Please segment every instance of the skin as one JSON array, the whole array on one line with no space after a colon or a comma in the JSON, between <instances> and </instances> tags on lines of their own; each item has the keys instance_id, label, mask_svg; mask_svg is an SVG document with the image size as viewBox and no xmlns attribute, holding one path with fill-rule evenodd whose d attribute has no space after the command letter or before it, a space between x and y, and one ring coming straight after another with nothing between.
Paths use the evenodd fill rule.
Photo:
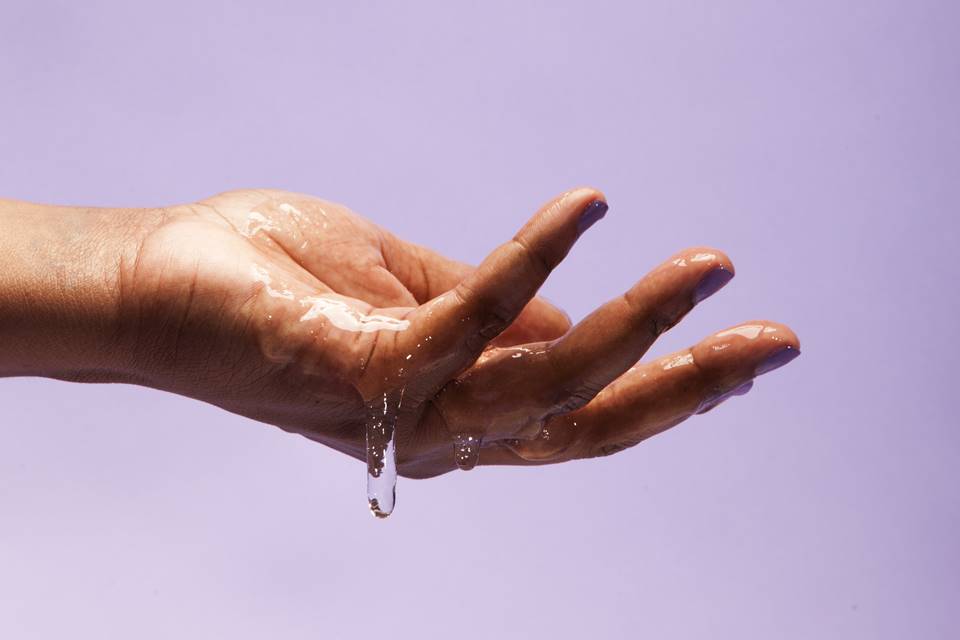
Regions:
<instances>
[{"instance_id":1,"label":"skin","mask_svg":"<svg viewBox=\"0 0 960 640\"><path fill-rule=\"evenodd\" d=\"M655 339L733 275L733 265L722 251L698 246L676 253L626 292L572 327L566 315L534 294L606 204L601 191L579 187L550 200L508 241L474 268L398 238L341 205L300 194L262 190L231 191L196 203L156 209L89 209L0 201L0 375L36 375L83 382L130 382L185 395L307 437L359 459L365 459L364 418L385 399L400 406L397 427L398 468L403 477L428 478L455 469L452 436L469 433L482 440L480 465L556 463L617 453L747 390L754 377L799 355L799 340L787 326L754 320L710 336L690 349L650 362L637 363ZM385 318L403 330L358 331L343 329L315 308L332 300L355 315Z\"/></svg>"}]
</instances>

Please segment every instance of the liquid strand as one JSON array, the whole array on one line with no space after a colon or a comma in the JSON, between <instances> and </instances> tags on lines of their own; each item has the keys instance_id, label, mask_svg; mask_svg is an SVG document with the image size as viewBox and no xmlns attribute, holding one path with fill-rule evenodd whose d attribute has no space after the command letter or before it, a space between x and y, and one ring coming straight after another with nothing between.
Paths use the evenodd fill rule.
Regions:
<instances>
[{"instance_id":1,"label":"liquid strand","mask_svg":"<svg viewBox=\"0 0 960 640\"><path fill-rule=\"evenodd\" d=\"M397 476L395 437L397 416L399 405L393 406L386 392L380 400L369 405L366 426L367 496L370 511L377 518L387 518L394 510Z\"/></svg>"}]
</instances>

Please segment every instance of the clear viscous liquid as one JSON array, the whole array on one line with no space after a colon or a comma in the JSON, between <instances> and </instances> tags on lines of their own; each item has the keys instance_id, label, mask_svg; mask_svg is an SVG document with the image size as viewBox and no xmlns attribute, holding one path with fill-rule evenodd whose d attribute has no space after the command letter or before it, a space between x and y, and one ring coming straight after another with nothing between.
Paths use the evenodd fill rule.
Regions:
<instances>
[{"instance_id":1,"label":"clear viscous liquid","mask_svg":"<svg viewBox=\"0 0 960 640\"><path fill-rule=\"evenodd\" d=\"M366 436L367 492L368 505L372 514L378 518L387 518L392 512L395 505L397 475L396 456L396 425L400 401L394 404L388 394L384 393L381 399L368 405L368 413L365 428Z\"/></svg>"},{"instance_id":2,"label":"clear viscous liquid","mask_svg":"<svg viewBox=\"0 0 960 640\"><path fill-rule=\"evenodd\" d=\"M465 471L473 469L476 465L479 459L481 443L481 437L477 435L461 433L454 436L455 461L458 468Z\"/></svg>"},{"instance_id":3,"label":"clear viscous liquid","mask_svg":"<svg viewBox=\"0 0 960 640\"><path fill-rule=\"evenodd\" d=\"M367 498L369 509L374 516L381 519L388 517L393 511L395 506L397 477L396 446L397 421L403 395L403 388L397 394L385 393L377 399L367 404L367 415L365 425L367 476ZM460 433L453 437L455 463L459 469L465 471L473 469L478 463L482 441L482 436L476 434Z\"/></svg>"}]
</instances>

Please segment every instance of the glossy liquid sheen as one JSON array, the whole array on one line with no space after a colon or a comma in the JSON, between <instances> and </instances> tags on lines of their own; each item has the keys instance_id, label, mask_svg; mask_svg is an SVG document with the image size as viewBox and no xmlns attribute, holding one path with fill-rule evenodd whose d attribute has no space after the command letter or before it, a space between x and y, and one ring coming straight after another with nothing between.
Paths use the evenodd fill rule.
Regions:
<instances>
[{"instance_id":1,"label":"glossy liquid sheen","mask_svg":"<svg viewBox=\"0 0 960 640\"><path fill-rule=\"evenodd\" d=\"M371 513L378 518L387 518L392 512L395 505L397 475L396 456L396 426L399 402L394 407L388 394L384 393L381 399L369 405L365 428L366 438L367 482L367 500Z\"/></svg>"},{"instance_id":2,"label":"glossy liquid sheen","mask_svg":"<svg viewBox=\"0 0 960 640\"><path fill-rule=\"evenodd\" d=\"M476 465L479 459L481 440L480 435L465 434L461 433L454 436L454 449L455 461L459 469L465 471L473 469Z\"/></svg>"},{"instance_id":3,"label":"glossy liquid sheen","mask_svg":"<svg viewBox=\"0 0 960 640\"><path fill-rule=\"evenodd\" d=\"M396 452L396 424L403 393L403 387L397 392L386 393L366 404L365 439L367 470L367 497L370 510L377 518L386 518L394 510L397 475ZM339 330L364 333L384 331L402 331L410 327L409 321L378 314L368 314L353 307L347 299L335 295L305 296L299 299L283 282L278 283L270 272L262 266L254 263L250 266L252 279L267 296L297 303L304 309L300 322L324 322ZM283 219L276 220L267 212L252 210L248 212L245 226L239 233L249 238L262 234L269 237L269 232L282 230ZM292 204L280 203L277 208L284 214L299 222L304 214ZM317 207L323 218L323 228L327 227L327 212ZM307 247L305 241L301 248Z\"/></svg>"}]
</instances>

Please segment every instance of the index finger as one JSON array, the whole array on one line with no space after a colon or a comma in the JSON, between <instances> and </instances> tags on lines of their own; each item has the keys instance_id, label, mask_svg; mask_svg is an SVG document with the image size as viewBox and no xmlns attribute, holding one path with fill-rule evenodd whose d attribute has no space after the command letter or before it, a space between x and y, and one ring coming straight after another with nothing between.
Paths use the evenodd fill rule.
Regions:
<instances>
[{"instance_id":1,"label":"index finger","mask_svg":"<svg viewBox=\"0 0 960 640\"><path fill-rule=\"evenodd\" d=\"M390 272L413 294L418 303L422 304L452 289L475 270L476 266L449 258L429 248L388 235L384 248ZM496 346L520 344L530 342L552 340L564 335L571 327L570 318L562 310L541 297L536 296L526 306L514 322L491 343Z\"/></svg>"},{"instance_id":2,"label":"index finger","mask_svg":"<svg viewBox=\"0 0 960 640\"><path fill-rule=\"evenodd\" d=\"M607 207L603 194L593 188L580 188L565 193L544 205L520 230L513 239L494 250L477 269L469 274L451 290L418 308L410 318L412 331L398 337L404 347L435 366L422 377L427 386L441 385L474 362L486 345L510 325L534 296L549 274L562 260L582 233L606 213Z\"/></svg>"}]
</instances>

